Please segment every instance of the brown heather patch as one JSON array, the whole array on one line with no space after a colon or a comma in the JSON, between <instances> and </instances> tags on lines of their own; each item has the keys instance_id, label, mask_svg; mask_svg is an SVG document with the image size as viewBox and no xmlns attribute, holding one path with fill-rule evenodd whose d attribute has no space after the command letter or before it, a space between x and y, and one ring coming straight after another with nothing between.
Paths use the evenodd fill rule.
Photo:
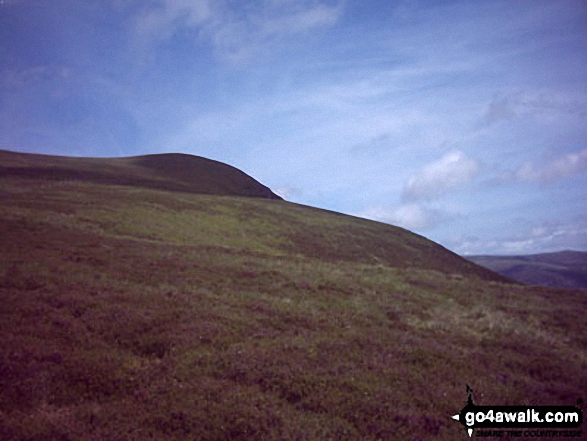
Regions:
<instances>
[{"instance_id":1,"label":"brown heather patch","mask_svg":"<svg viewBox=\"0 0 587 441\"><path fill-rule=\"evenodd\" d=\"M121 439L125 440L334 439L461 439L463 427L449 418L465 404L467 383L473 387L478 404L574 404L587 391L587 326L584 319L587 306L585 291L541 289L487 280L492 278L417 236L383 225L277 201L191 195L147 189L97 185L85 182L38 187L28 179L0 180L6 194L0 224L0 440Z\"/></svg>"}]
</instances>

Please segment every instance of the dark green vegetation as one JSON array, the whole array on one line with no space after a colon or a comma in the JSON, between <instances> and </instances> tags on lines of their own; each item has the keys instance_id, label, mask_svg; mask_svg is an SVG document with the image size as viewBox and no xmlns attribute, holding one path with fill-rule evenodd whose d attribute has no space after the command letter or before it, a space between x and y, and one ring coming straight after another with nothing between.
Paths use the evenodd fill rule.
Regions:
<instances>
[{"instance_id":1,"label":"dark green vegetation","mask_svg":"<svg viewBox=\"0 0 587 441\"><path fill-rule=\"evenodd\" d=\"M10 155L22 170L4 162L0 185L0 440L20 440L363 439L467 439L463 427L450 418L466 403L465 383L474 387L477 404L574 404L587 391L587 298L584 292L520 286L474 265L422 237L391 226L271 199L205 195L172 190L162 177L160 187L129 182L126 174L115 182L94 179L110 161L69 159L66 169L83 169L92 179L72 178L70 173L34 176L45 156ZM135 168L136 159L111 161Z\"/></svg>"},{"instance_id":2,"label":"dark green vegetation","mask_svg":"<svg viewBox=\"0 0 587 441\"><path fill-rule=\"evenodd\" d=\"M578 288L587 289L587 252L571 251L515 256L467 256L467 259L501 274L513 280L530 285L541 285L555 287Z\"/></svg>"}]
</instances>

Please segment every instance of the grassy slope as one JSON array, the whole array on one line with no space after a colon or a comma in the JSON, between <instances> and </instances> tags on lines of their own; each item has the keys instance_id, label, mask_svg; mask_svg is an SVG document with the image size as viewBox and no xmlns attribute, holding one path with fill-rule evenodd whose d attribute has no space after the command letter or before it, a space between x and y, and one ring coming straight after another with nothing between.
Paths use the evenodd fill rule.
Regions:
<instances>
[{"instance_id":1,"label":"grassy slope","mask_svg":"<svg viewBox=\"0 0 587 441\"><path fill-rule=\"evenodd\" d=\"M0 439L158 439L459 439L465 436L462 426L448 418L464 406L466 382L474 387L479 404L572 404L587 390L587 327L584 318L587 307L585 292L524 287L503 282L423 238L397 228L279 201L203 195L88 182L24 178L3 174L0 183L3 208L0 212Z\"/></svg>"},{"instance_id":2,"label":"grassy slope","mask_svg":"<svg viewBox=\"0 0 587 441\"><path fill-rule=\"evenodd\" d=\"M467 256L467 259L519 282L532 285L541 285L554 287L577 288L587 289L587 252L568 251L563 252L516 256Z\"/></svg>"}]
</instances>

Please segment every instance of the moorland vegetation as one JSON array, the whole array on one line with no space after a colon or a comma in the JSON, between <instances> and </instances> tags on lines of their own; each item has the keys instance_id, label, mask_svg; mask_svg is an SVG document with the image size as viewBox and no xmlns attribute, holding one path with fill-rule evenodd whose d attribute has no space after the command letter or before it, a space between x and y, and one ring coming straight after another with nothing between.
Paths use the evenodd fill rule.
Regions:
<instances>
[{"instance_id":1,"label":"moorland vegetation","mask_svg":"<svg viewBox=\"0 0 587 441\"><path fill-rule=\"evenodd\" d=\"M466 383L473 387L477 404L575 404L587 391L587 297L584 291L523 286L472 263L421 236L393 226L286 202L246 175L221 167L224 177L218 186L209 164L190 157L181 172L171 172L187 158L170 155L116 159L59 158L0 151L0 440L117 440L350 439L453 440L467 437L461 425L449 418L464 406Z\"/></svg>"}]
</instances>

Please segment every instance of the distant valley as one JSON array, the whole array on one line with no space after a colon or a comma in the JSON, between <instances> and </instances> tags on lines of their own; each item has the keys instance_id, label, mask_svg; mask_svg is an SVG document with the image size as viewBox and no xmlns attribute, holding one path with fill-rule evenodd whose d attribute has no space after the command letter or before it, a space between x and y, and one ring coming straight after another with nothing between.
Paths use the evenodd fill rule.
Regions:
<instances>
[{"instance_id":1,"label":"distant valley","mask_svg":"<svg viewBox=\"0 0 587 441\"><path fill-rule=\"evenodd\" d=\"M575 288L587 289L587 252L573 251L561 251L563 252L546 253L529 255L495 256L488 255L464 256L469 260L515 281L530 285L538 285L554 287Z\"/></svg>"}]
</instances>

